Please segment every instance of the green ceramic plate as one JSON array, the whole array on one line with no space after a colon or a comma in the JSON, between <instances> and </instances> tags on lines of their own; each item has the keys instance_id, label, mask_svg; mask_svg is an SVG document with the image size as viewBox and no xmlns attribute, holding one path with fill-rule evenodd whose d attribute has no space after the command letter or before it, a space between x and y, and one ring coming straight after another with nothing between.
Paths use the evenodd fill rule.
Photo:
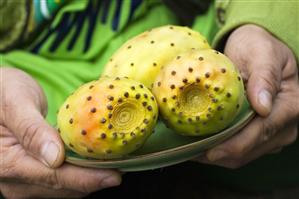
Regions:
<instances>
[{"instance_id":1,"label":"green ceramic plate","mask_svg":"<svg viewBox=\"0 0 299 199\"><path fill-rule=\"evenodd\" d=\"M123 171L136 171L154 169L172 165L189 160L199 155L208 149L209 149L222 142L232 136L245 126L255 115L254 111L250 108L248 103L245 103L236 119L232 123L232 125L219 133L206 138L181 136L176 134L171 130L165 127L163 123L159 122L157 126L156 131L147 141L143 147L137 151L127 156L120 159L106 160L86 159L70 151L66 151L66 162L80 166L98 168L114 168Z\"/></svg>"}]
</instances>

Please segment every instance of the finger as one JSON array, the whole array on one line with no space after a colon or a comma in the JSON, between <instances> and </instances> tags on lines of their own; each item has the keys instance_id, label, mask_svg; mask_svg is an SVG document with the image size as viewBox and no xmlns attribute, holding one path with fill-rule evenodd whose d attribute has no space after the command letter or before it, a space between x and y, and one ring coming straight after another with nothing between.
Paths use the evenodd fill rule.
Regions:
<instances>
[{"instance_id":1,"label":"finger","mask_svg":"<svg viewBox=\"0 0 299 199\"><path fill-rule=\"evenodd\" d=\"M59 190L51 189L40 186L32 185L17 183L9 183L5 182L7 183L1 183L0 186L1 191L4 197L7 198L27 199L32 198L81 198L87 195L84 193L72 190L67 190L63 189Z\"/></svg>"},{"instance_id":2,"label":"finger","mask_svg":"<svg viewBox=\"0 0 299 199\"><path fill-rule=\"evenodd\" d=\"M90 193L105 188L119 185L121 181L121 177L119 173L113 170L95 169L79 167L65 163L60 167L56 169L52 169L45 166L37 160L29 156L24 156L14 165L10 168L9 172L4 173L1 180L4 181L13 181L26 183L30 184L41 185L49 188L60 189L64 188L81 192L86 193Z\"/></svg>"},{"instance_id":3,"label":"finger","mask_svg":"<svg viewBox=\"0 0 299 199\"><path fill-rule=\"evenodd\" d=\"M253 148L254 148L260 136L260 130L262 127L262 119L259 117L255 117L242 131L226 141L208 151L207 151L206 155L208 160L212 162L216 161L230 157L236 158L240 158L249 151Z\"/></svg>"},{"instance_id":4,"label":"finger","mask_svg":"<svg viewBox=\"0 0 299 199\"><path fill-rule=\"evenodd\" d=\"M260 145L255 149L251 151L247 154L245 159L247 159L246 163L250 161L258 158L265 154L272 154L274 150L275 151L277 152L280 150L284 147L291 144L297 139L298 133L298 129L296 124L293 124L277 133L272 139Z\"/></svg>"},{"instance_id":5,"label":"finger","mask_svg":"<svg viewBox=\"0 0 299 199\"><path fill-rule=\"evenodd\" d=\"M264 155L269 154L277 153L281 151L283 147L284 147L291 144L296 140L298 131L296 125L291 125L290 127L283 130L279 132L270 140L256 147L256 148L249 152L240 159L232 159L226 162L226 165L230 168L238 168L249 163L250 162ZM225 161L227 160L223 160L223 164Z\"/></svg>"},{"instance_id":6,"label":"finger","mask_svg":"<svg viewBox=\"0 0 299 199\"><path fill-rule=\"evenodd\" d=\"M265 117L271 112L272 106L272 102L280 88L280 84L282 76L282 71L287 62L285 54L277 44L269 38L273 38L266 31L259 27L253 26L245 26L238 29L231 34L225 48L225 52L228 56L238 67L241 71L242 77L248 81L246 85L247 93L252 106L260 115ZM252 42L248 43L248 36L244 36L244 33L250 31L254 34L249 38ZM258 48L254 41L260 42ZM240 45L239 46L241 40L244 44Z\"/></svg>"},{"instance_id":7,"label":"finger","mask_svg":"<svg viewBox=\"0 0 299 199\"><path fill-rule=\"evenodd\" d=\"M37 109L27 103L26 107L21 108L19 107L15 107L15 116L14 123L9 123L8 127L14 134L17 138L19 142L27 152L42 162L46 165L53 168L57 167L63 163L64 159L64 149L63 144L58 134L55 129L48 124Z\"/></svg>"},{"instance_id":8,"label":"finger","mask_svg":"<svg viewBox=\"0 0 299 199\"><path fill-rule=\"evenodd\" d=\"M249 75L248 80L247 87L246 85L248 97L254 109L262 116L268 116L272 110L273 100L276 97L277 93L280 89L281 81L282 69L286 64L284 59L279 59L274 57L280 57L276 56L276 51L275 51L269 47L264 47L266 48L256 49L256 51L252 57L248 57L247 66Z\"/></svg>"},{"instance_id":9,"label":"finger","mask_svg":"<svg viewBox=\"0 0 299 199\"><path fill-rule=\"evenodd\" d=\"M252 106L258 114L265 117L269 115L272 109L273 100L275 97L279 88L280 82L280 78L278 74L274 74L274 72L273 71L266 68L257 68L259 69L255 71L250 74L246 88L247 88L247 95Z\"/></svg>"},{"instance_id":10,"label":"finger","mask_svg":"<svg viewBox=\"0 0 299 199\"><path fill-rule=\"evenodd\" d=\"M11 71L5 71L4 80L2 80L4 84L4 96L5 98L2 103L5 103L1 108L4 114L4 117L1 116L1 121L7 128L11 130L25 150L50 167L57 167L64 161L64 148L61 140L58 134L45 120L42 114L45 114L45 98L39 86L29 76L22 72L18 71L14 71L13 76ZM10 81L16 78L19 81Z\"/></svg>"},{"instance_id":11,"label":"finger","mask_svg":"<svg viewBox=\"0 0 299 199\"><path fill-rule=\"evenodd\" d=\"M211 161L206 157L208 156L200 156L194 160L202 163L216 165L234 169L246 165L247 163L252 161L262 156L262 155L269 154L277 153L281 151L283 147L292 143L295 141L298 135L298 127L295 125L291 125L291 126L285 129L281 132L280 132L271 139L262 145L260 145L242 156L238 157L232 157L230 156L226 158L220 159L215 161Z\"/></svg>"},{"instance_id":12,"label":"finger","mask_svg":"<svg viewBox=\"0 0 299 199\"><path fill-rule=\"evenodd\" d=\"M257 117L255 118L236 135L230 139L212 149L208 151L207 156L210 161L215 161L230 156L236 158L240 158L249 151L272 138L276 133L285 128L297 122L297 110L293 106L293 104L296 104L295 99L291 98L289 93L280 93L277 97L275 104L271 113L267 118Z\"/></svg>"}]
</instances>

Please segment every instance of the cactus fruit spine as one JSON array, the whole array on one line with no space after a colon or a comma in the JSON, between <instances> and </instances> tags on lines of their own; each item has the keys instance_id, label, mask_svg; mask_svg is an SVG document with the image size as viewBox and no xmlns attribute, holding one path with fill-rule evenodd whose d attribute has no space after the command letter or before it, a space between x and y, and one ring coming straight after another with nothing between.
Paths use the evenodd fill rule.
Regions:
<instances>
[{"instance_id":1,"label":"cactus fruit spine","mask_svg":"<svg viewBox=\"0 0 299 199\"><path fill-rule=\"evenodd\" d=\"M131 78L144 84L149 88L151 88L152 84L162 67L174 58L180 53L184 52L191 49L201 49L210 48L210 47L205 38L201 34L186 27L176 26L171 26L170 25L156 28L138 35L125 43L110 59L106 65L103 74L114 77L118 76Z\"/></svg>"},{"instance_id":2,"label":"cactus fruit spine","mask_svg":"<svg viewBox=\"0 0 299 199\"><path fill-rule=\"evenodd\" d=\"M160 110L162 116L168 126L180 134L193 136L206 135L218 132L228 126L236 116L244 100L244 89L242 81L238 72L231 61L224 55L212 49L206 49L204 50L193 50L177 56L174 60L166 65L161 72L154 83L153 92L156 97Z\"/></svg>"},{"instance_id":3,"label":"cactus fruit spine","mask_svg":"<svg viewBox=\"0 0 299 199\"><path fill-rule=\"evenodd\" d=\"M142 84L136 82L125 78L111 78L103 77L96 81L93 81L83 85L66 100L59 110L57 119L59 131L62 138L66 145L73 151L85 157L100 158L117 158L127 154L139 148L152 133L158 117L158 110L156 100L149 90Z\"/></svg>"}]
</instances>

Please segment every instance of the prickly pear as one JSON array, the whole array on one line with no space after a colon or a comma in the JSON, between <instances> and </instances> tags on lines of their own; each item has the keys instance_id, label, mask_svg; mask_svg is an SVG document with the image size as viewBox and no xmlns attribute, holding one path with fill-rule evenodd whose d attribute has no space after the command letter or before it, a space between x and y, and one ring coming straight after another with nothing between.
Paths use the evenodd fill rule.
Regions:
<instances>
[{"instance_id":1,"label":"prickly pear","mask_svg":"<svg viewBox=\"0 0 299 199\"><path fill-rule=\"evenodd\" d=\"M66 100L59 110L57 119L59 131L62 138L68 148L82 156L103 159L121 157L139 148L152 133L158 117L158 110L156 100L150 91L142 84L132 80L124 78L111 78L103 77L96 81L93 81L83 85L69 97Z\"/></svg>"},{"instance_id":2,"label":"prickly pear","mask_svg":"<svg viewBox=\"0 0 299 199\"><path fill-rule=\"evenodd\" d=\"M212 49L206 49L204 50L193 50L179 55L171 62L162 69L155 82L153 88L153 92L156 97L160 110L162 116L168 126L177 132L183 135L187 135L196 136L207 135L218 132L228 126L236 116L244 100L244 89L242 80L238 71L230 60L224 55Z\"/></svg>"},{"instance_id":3,"label":"prickly pear","mask_svg":"<svg viewBox=\"0 0 299 199\"><path fill-rule=\"evenodd\" d=\"M138 35L125 43L122 47L113 54L106 66L102 75L128 77L145 84L150 89L162 66L166 64L174 58L180 53L192 49L201 49L210 48L210 47L205 38L201 34L186 27L168 25L156 28Z\"/></svg>"}]
</instances>

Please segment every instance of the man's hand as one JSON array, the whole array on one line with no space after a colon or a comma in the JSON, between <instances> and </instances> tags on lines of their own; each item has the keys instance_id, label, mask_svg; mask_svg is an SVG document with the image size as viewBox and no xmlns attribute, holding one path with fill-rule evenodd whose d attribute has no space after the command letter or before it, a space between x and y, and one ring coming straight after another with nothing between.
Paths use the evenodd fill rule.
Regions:
<instances>
[{"instance_id":1,"label":"man's hand","mask_svg":"<svg viewBox=\"0 0 299 199\"><path fill-rule=\"evenodd\" d=\"M299 117L299 94L298 73L296 61L292 52L287 46L262 28L254 25L244 25L232 32L227 41L225 48L225 54L237 65L246 84L248 98L253 108L258 114L249 124L236 135L230 139L210 150L203 156L198 159L201 162L218 165L230 168L237 168L263 155L280 151L285 146L290 144L296 140L298 131L297 124Z\"/></svg>"},{"instance_id":2,"label":"man's hand","mask_svg":"<svg viewBox=\"0 0 299 199\"><path fill-rule=\"evenodd\" d=\"M47 102L42 90L34 80L28 75L20 70L7 68L0 68L0 83L1 87L0 100L0 182L0 189L3 195L8 198L53 198L57 197L62 198L74 197L78 198L90 193L104 188L118 185L121 180L119 173L111 170L98 170L79 167L64 163L64 147L58 133L43 119L47 112Z\"/></svg>"}]
</instances>

